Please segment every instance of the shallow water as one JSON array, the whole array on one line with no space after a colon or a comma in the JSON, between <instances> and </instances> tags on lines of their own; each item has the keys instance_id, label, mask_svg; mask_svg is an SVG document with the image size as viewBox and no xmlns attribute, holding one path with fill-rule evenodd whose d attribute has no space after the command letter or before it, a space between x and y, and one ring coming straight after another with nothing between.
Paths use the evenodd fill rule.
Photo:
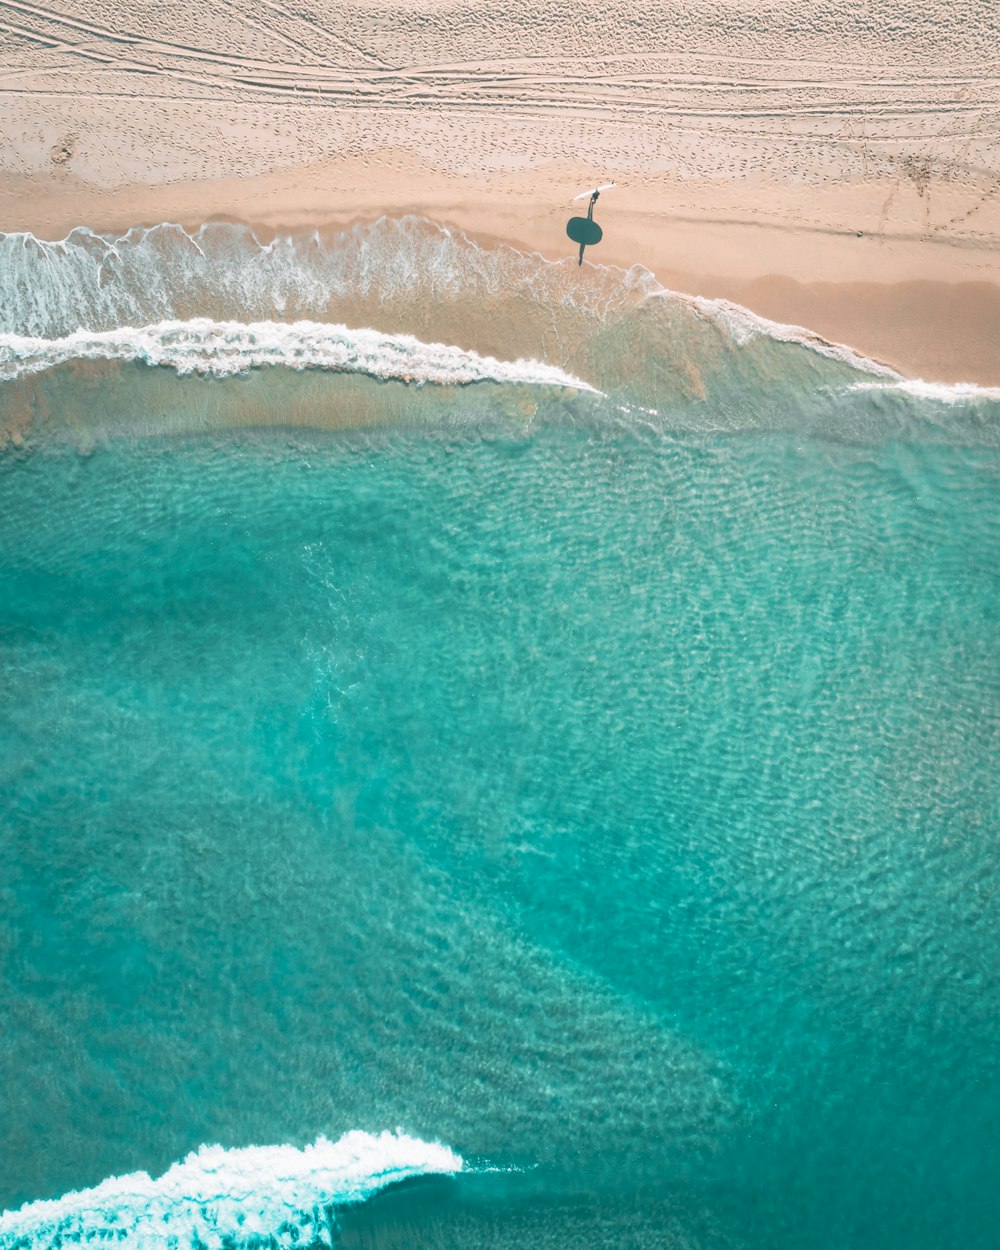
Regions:
<instances>
[{"instance_id":1,"label":"shallow water","mask_svg":"<svg viewBox=\"0 0 1000 1250\"><path fill-rule=\"evenodd\" d=\"M2 722L0 1208L64 1194L140 1169L155 1177L206 1142L234 1150L397 1129L462 1154L458 1175L415 1180L342 1208L318 1234L347 1246L984 1247L995 1243L1000 1006L996 751L1000 718L997 402L911 393L885 376L756 331L742 340L704 313L646 296L570 317L575 347L538 356L606 393L494 381L444 388L271 367L219 380L131 363L63 364L0 385L9 425L23 441L0 458ZM57 1245L61 1207L47 1226L0 1222L0 1246ZM684 334L701 395L669 371ZM105 1210L62 1238L129 1224ZM148 1220L124 1237L132 1245L170 1244ZM148 1214L145 1184L127 1201Z\"/></svg>"}]
</instances>

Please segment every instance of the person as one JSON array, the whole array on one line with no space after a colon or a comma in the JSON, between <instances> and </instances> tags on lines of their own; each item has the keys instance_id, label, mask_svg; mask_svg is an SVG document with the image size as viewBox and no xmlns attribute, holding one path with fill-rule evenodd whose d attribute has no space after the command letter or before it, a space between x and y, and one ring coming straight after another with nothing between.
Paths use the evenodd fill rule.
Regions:
<instances>
[{"instance_id":1,"label":"person","mask_svg":"<svg viewBox=\"0 0 1000 1250\"><path fill-rule=\"evenodd\" d=\"M590 194L588 212L586 217L573 217L567 224L567 234L574 242L579 244L578 265L582 265L586 246L598 243L602 237L601 227L593 219L594 208L600 194L600 188L596 188ZM579 194L575 199L583 198L584 193Z\"/></svg>"}]
</instances>

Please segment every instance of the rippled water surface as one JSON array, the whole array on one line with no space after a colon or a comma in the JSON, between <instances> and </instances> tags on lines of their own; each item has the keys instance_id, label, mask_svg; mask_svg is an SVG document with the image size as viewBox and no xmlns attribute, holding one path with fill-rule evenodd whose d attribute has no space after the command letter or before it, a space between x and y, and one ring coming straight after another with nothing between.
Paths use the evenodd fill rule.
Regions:
<instances>
[{"instance_id":1,"label":"rippled water surface","mask_svg":"<svg viewBox=\"0 0 1000 1250\"><path fill-rule=\"evenodd\" d=\"M842 444L780 432L672 438L582 419L541 421L525 431L193 436L9 454L0 468L3 599L3 1205L50 1196L138 1167L159 1171L204 1140L238 1146L397 1126L514 1173L480 1175L375 1200L351 1216L388 1244L445 1244L462 1229L470 1244L576 1244L727 1245L988 1245L996 1228L997 984L997 454L933 443Z\"/></svg>"},{"instance_id":2,"label":"rippled water surface","mask_svg":"<svg viewBox=\"0 0 1000 1250\"><path fill-rule=\"evenodd\" d=\"M936 392L648 291L636 275L562 295L563 270L525 267L492 342L485 293L503 269L432 270L455 334L475 386L418 386L423 345L382 377L268 366L221 379L147 367L143 348L114 356L44 355L73 329L72 283L83 284L88 334L113 334L142 287L115 290L123 267L160 263L145 234L131 253L86 240L48 304L35 298L28 242L12 243L26 308L0 335L0 416L9 440L0 455L0 1175L1 1250L44 1250L98 1236L141 1250L333 1241L346 1247L974 1248L995 1246L1000 1209L1000 931L997 752L1000 735L998 406L991 396ZM241 261L239 298L207 308L194 250L184 306L152 281L137 326L172 317L234 318L263 271L270 294L244 308L240 344L277 310L271 253ZM595 386L538 385L481 352L520 349L518 334L542 362ZM401 328L352 269L353 289L385 335ZM302 316L347 319L313 292ZM516 311L544 278L531 323ZM17 1214L117 1176L125 1181Z\"/></svg>"}]
</instances>

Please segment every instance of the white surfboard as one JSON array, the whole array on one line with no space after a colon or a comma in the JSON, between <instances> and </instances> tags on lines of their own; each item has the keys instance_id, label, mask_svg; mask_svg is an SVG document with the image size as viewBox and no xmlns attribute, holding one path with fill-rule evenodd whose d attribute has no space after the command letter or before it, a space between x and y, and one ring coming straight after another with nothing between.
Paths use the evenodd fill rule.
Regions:
<instances>
[{"instance_id":1,"label":"white surfboard","mask_svg":"<svg viewBox=\"0 0 1000 1250\"><path fill-rule=\"evenodd\" d=\"M599 193L616 187L616 183L611 182L606 184L588 189L572 197L573 201L592 197L595 193Z\"/></svg>"}]
</instances>

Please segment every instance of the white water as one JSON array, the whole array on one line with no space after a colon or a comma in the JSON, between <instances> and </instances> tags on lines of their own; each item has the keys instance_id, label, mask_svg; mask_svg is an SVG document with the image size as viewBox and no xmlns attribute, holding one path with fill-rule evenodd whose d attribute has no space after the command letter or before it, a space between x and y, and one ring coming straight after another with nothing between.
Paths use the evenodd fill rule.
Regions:
<instances>
[{"instance_id":1,"label":"white water","mask_svg":"<svg viewBox=\"0 0 1000 1250\"><path fill-rule=\"evenodd\" d=\"M331 1207L363 1201L388 1185L412 1177L431 1174L452 1175L463 1171L463 1158L445 1146L396 1133L369 1134L355 1130L332 1142L322 1137L302 1150L289 1145L234 1149L205 1145L155 1179L143 1171L109 1178L93 1188L67 1194L55 1200L32 1202L0 1216L0 1247L31 1246L36 1250L70 1242L120 1240L131 1250L165 1250L197 1245L218 1250L227 1236L243 1241L272 1237L281 1248L308 1244L317 1239L331 1243Z\"/></svg>"},{"instance_id":2,"label":"white water","mask_svg":"<svg viewBox=\"0 0 1000 1250\"><path fill-rule=\"evenodd\" d=\"M762 339L797 346L921 397L955 402L994 395L975 386L908 382L895 371L799 326L775 323L729 301L693 297L665 289L648 269L590 265L582 279L574 258L553 261L503 245L486 248L459 232L413 216L356 226L338 233L282 235L263 242L246 226L216 222L191 233L170 222L109 237L81 227L54 243L27 233L0 234L0 379L15 377L71 358L131 360L168 364L182 372L235 373L263 364L350 370L418 381L465 382L487 379L584 387L585 383L560 369L575 335L566 333L562 313L573 317L585 335L650 300L661 300L715 327L737 350ZM481 327L495 314L516 322L530 308L540 315L522 337L531 360L503 361L401 334L345 329L345 319L377 326L383 319L416 326L454 300L462 300L457 326L469 329L462 317L471 309Z\"/></svg>"},{"instance_id":3,"label":"white water","mask_svg":"<svg viewBox=\"0 0 1000 1250\"><path fill-rule=\"evenodd\" d=\"M952 384L929 382L918 379L898 378L891 382L860 382L852 384L850 389L854 391L868 391L895 390L922 399L927 399L949 404L953 404L979 400L1000 400L1000 388L992 387L984 387L969 383L960 383Z\"/></svg>"},{"instance_id":4,"label":"white water","mask_svg":"<svg viewBox=\"0 0 1000 1250\"><path fill-rule=\"evenodd\" d=\"M775 322L728 300L687 295L663 289L659 294L663 297L683 300L703 316L724 327L737 346L744 346L755 338L762 337L806 348L859 371L894 380L901 380L901 375L890 367L864 356L845 345L833 343L804 327L788 323Z\"/></svg>"},{"instance_id":5,"label":"white water","mask_svg":"<svg viewBox=\"0 0 1000 1250\"><path fill-rule=\"evenodd\" d=\"M217 222L190 233L174 223L134 229L119 237L100 235L81 226L56 243L25 233L0 234L0 330L52 338L83 328L102 330L207 315L243 321L312 319L332 322L344 320L344 306L362 304L375 317L386 304L434 308L438 303L464 295L483 307L501 296L523 297L550 307L559 306L601 318L615 308L632 305L657 286L649 271L608 269L581 284L575 261L554 262L504 246L484 248L460 233L420 217L381 220L322 237L317 234L282 235L264 243L246 226Z\"/></svg>"},{"instance_id":6,"label":"white water","mask_svg":"<svg viewBox=\"0 0 1000 1250\"><path fill-rule=\"evenodd\" d=\"M54 339L0 332L0 378L9 380L72 360L135 361L170 366L180 374L199 373L225 377L267 365L362 373L376 377L417 383L462 384L484 381L558 386L593 391L587 383L555 367L531 360L503 361L442 343L425 343L411 335L394 334L309 321L246 323L197 318L159 322L153 325L98 331L81 329Z\"/></svg>"}]
</instances>

